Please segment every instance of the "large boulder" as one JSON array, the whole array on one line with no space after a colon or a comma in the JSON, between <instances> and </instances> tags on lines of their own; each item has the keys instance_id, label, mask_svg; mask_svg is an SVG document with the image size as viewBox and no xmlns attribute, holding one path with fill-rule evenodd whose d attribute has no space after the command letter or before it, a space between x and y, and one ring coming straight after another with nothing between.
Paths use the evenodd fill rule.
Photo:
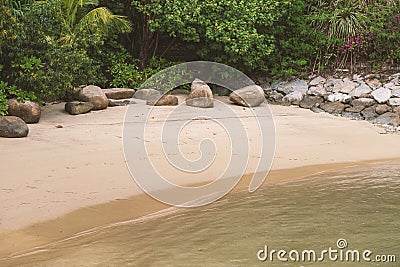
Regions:
<instances>
[{"instance_id":1,"label":"large boulder","mask_svg":"<svg viewBox=\"0 0 400 267\"><path fill-rule=\"evenodd\" d=\"M72 115L76 115L83 114L90 112L93 108L94 107L93 103L89 102L84 102L74 101L72 102L67 102L65 105L65 111Z\"/></svg>"},{"instance_id":2,"label":"large boulder","mask_svg":"<svg viewBox=\"0 0 400 267\"><path fill-rule=\"evenodd\" d=\"M324 96L328 93L327 92L323 85L318 85L316 86L311 86L308 90L307 94L315 96Z\"/></svg>"},{"instance_id":3,"label":"large boulder","mask_svg":"<svg viewBox=\"0 0 400 267\"><path fill-rule=\"evenodd\" d=\"M366 84L364 83L354 89L351 93L350 91L350 96L358 98L361 98L369 96L372 91L372 89Z\"/></svg>"},{"instance_id":4,"label":"large boulder","mask_svg":"<svg viewBox=\"0 0 400 267\"><path fill-rule=\"evenodd\" d=\"M20 138L25 137L29 134L29 129L27 125L21 118L14 116L6 116L4 117L0 117L0 137L11 138Z\"/></svg>"},{"instance_id":5,"label":"large boulder","mask_svg":"<svg viewBox=\"0 0 400 267\"><path fill-rule=\"evenodd\" d=\"M230 94L229 99L236 104L247 107L254 107L258 106L265 101L265 97L263 89L259 86L255 85L251 85L234 91Z\"/></svg>"},{"instance_id":6,"label":"large boulder","mask_svg":"<svg viewBox=\"0 0 400 267\"><path fill-rule=\"evenodd\" d=\"M41 110L39 104L31 101L19 102L15 99L10 99L8 103L9 106L8 113L11 116L15 116L20 118L26 122L27 123L38 123L40 119L41 115Z\"/></svg>"},{"instance_id":7,"label":"large boulder","mask_svg":"<svg viewBox=\"0 0 400 267\"><path fill-rule=\"evenodd\" d=\"M381 115L387 112L392 111L392 108L390 106L383 104L379 104L381 105L376 105L375 108L375 112L379 115Z\"/></svg>"},{"instance_id":8,"label":"large boulder","mask_svg":"<svg viewBox=\"0 0 400 267\"><path fill-rule=\"evenodd\" d=\"M211 90L209 86L203 81L199 79L195 79L192 83L191 88L191 92L188 96L186 100L186 104L189 106L204 108L209 108L214 107L213 95Z\"/></svg>"},{"instance_id":9,"label":"large boulder","mask_svg":"<svg viewBox=\"0 0 400 267\"><path fill-rule=\"evenodd\" d=\"M277 91L285 94L286 95L295 92L302 92L303 95L305 95L308 89L308 86L306 81L302 80L298 80L296 81L284 83L279 84L276 89Z\"/></svg>"},{"instance_id":10,"label":"large boulder","mask_svg":"<svg viewBox=\"0 0 400 267\"><path fill-rule=\"evenodd\" d=\"M178 105L178 98L174 95L164 95L160 97L155 97L151 99L147 100L146 104L148 105L157 106L174 106Z\"/></svg>"},{"instance_id":11,"label":"large boulder","mask_svg":"<svg viewBox=\"0 0 400 267\"><path fill-rule=\"evenodd\" d=\"M341 93L348 94L354 91L354 90L358 84L352 81L347 81L342 84L342 88L340 88L339 92Z\"/></svg>"},{"instance_id":12,"label":"large boulder","mask_svg":"<svg viewBox=\"0 0 400 267\"><path fill-rule=\"evenodd\" d=\"M360 112L366 108L371 106L375 104L376 103L374 99L366 98L357 98L359 99L354 99L351 103L351 107L346 108L346 111L349 112L356 112L354 113Z\"/></svg>"},{"instance_id":13,"label":"large boulder","mask_svg":"<svg viewBox=\"0 0 400 267\"><path fill-rule=\"evenodd\" d=\"M373 106L365 108L362 112L361 110L361 113L365 119L366 120L370 121L371 120L372 120L379 116L378 115L375 111L375 107Z\"/></svg>"},{"instance_id":14,"label":"large boulder","mask_svg":"<svg viewBox=\"0 0 400 267\"><path fill-rule=\"evenodd\" d=\"M379 103L383 103L387 102L390 98L392 94L390 89L381 87L381 88L374 90L371 94L375 100Z\"/></svg>"},{"instance_id":15,"label":"large boulder","mask_svg":"<svg viewBox=\"0 0 400 267\"><path fill-rule=\"evenodd\" d=\"M294 92L287 94L282 100L287 103L293 105L299 105L299 104L304 97L305 95L305 93L301 91L294 91Z\"/></svg>"},{"instance_id":16,"label":"large boulder","mask_svg":"<svg viewBox=\"0 0 400 267\"><path fill-rule=\"evenodd\" d=\"M317 96L313 96L307 95L300 101L299 106L302 108L310 109L314 107L318 106L323 103L324 100L323 97Z\"/></svg>"},{"instance_id":17,"label":"large boulder","mask_svg":"<svg viewBox=\"0 0 400 267\"><path fill-rule=\"evenodd\" d=\"M133 97L137 99L143 100L147 100L146 101L156 97L160 98L162 96L161 92L155 89L149 89L145 88L147 89L140 89L137 91L136 92Z\"/></svg>"},{"instance_id":18,"label":"large boulder","mask_svg":"<svg viewBox=\"0 0 400 267\"><path fill-rule=\"evenodd\" d=\"M326 79L320 76L317 77L310 81L309 85L312 86L321 85L325 83L326 81Z\"/></svg>"},{"instance_id":19,"label":"large boulder","mask_svg":"<svg viewBox=\"0 0 400 267\"><path fill-rule=\"evenodd\" d=\"M128 99L133 97L135 93L135 90L127 88L112 88L110 89L104 89L103 91L106 95L108 99L117 99L115 100L124 99Z\"/></svg>"},{"instance_id":20,"label":"large boulder","mask_svg":"<svg viewBox=\"0 0 400 267\"><path fill-rule=\"evenodd\" d=\"M84 102L89 102L93 104L93 110L99 110L106 109L108 106L108 102L109 102L107 97L101 88L97 86L91 85L90 85L81 89L78 94L78 100Z\"/></svg>"},{"instance_id":21,"label":"large boulder","mask_svg":"<svg viewBox=\"0 0 400 267\"><path fill-rule=\"evenodd\" d=\"M330 94L328 97L328 101L333 102L339 101L343 103L349 103L351 101L351 97L349 95L341 93L333 93L335 94Z\"/></svg>"},{"instance_id":22,"label":"large boulder","mask_svg":"<svg viewBox=\"0 0 400 267\"><path fill-rule=\"evenodd\" d=\"M372 120L372 123L383 125L389 125L394 126L396 127L400 125L400 119L398 114L390 112L387 112Z\"/></svg>"},{"instance_id":23,"label":"large boulder","mask_svg":"<svg viewBox=\"0 0 400 267\"><path fill-rule=\"evenodd\" d=\"M325 103L320 106L324 111L333 114L340 114L344 111L345 107L346 106L342 103L338 101L336 102L329 102Z\"/></svg>"},{"instance_id":24,"label":"large boulder","mask_svg":"<svg viewBox=\"0 0 400 267\"><path fill-rule=\"evenodd\" d=\"M400 106L400 98L390 98L389 100L389 104L392 106Z\"/></svg>"}]
</instances>

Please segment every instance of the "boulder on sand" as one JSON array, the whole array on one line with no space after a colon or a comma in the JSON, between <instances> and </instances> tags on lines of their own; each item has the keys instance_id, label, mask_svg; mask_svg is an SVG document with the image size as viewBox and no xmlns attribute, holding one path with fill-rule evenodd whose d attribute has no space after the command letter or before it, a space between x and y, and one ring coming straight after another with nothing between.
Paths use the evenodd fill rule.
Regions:
<instances>
[{"instance_id":1,"label":"boulder on sand","mask_svg":"<svg viewBox=\"0 0 400 267\"><path fill-rule=\"evenodd\" d=\"M25 137L29 134L29 129L27 125L21 118L14 116L3 116L5 117L0 117L0 137L11 138L20 138Z\"/></svg>"},{"instance_id":2,"label":"boulder on sand","mask_svg":"<svg viewBox=\"0 0 400 267\"><path fill-rule=\"evenodd\" d=\"M265 97L263 89L259 86L255 85L251 85L234 91L230 94L229 99L236 104L246 107L254 107L258 106L265 101Z\"/></svg>"},{"instance_id":3,"label":"boulder on sand","mask_svg":"<svg viewBox=\"0 0 400 267\"><path fill-rule=\"evenodd\" d=\"M213 95L211 90L209 86L203 81L199 79L195 79L192 83L191 88L191 92L187 98L186 101L186 105L195 107L206 108L210 108L214 107Z\"/></svg>"},{"instance_id":4,"label":"boulder on sand","mask_svg":"<svg viewBox=\"0 0 400 267\"><path fill-rule=\"evenodd\" d=\"M89 102L93 104L93 110L99 110L106 109L108 106L108 102L109 102L107 97L101 88L97 86L91 85L90 85L81 89L78 94L78 100L85 102Z\"/></svg>"},{"instance_id":5,"label":"boulder on sand","mask_svg":"<svg viewBox=\"0 0 400 267\"><path fill-rule=\"evenodd\" d=\"M39 104L35 102L29 101L22 102L18 102L17 99L10 99L8 103L9 106L8 113L11 116L15 116L20 118L26 122L27 123L38 123L40 119L41 115L41 110Z\"/></svg>"}]
</instances>

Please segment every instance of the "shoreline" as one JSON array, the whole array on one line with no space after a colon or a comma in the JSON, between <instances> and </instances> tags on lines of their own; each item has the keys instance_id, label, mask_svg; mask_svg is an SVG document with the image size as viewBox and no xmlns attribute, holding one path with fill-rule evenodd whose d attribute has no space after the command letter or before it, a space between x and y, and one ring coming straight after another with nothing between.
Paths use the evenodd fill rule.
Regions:
<instances>
[{"instance_id":1,"label":"shoreline","mask_svg":"<svg viewBox=\"0 0 400 267\"><path fill-rule=\"evenodd\" d=\"M143 216L169 207L161 204L144 194L132 179L126 165L122 150L122 130L126 107L117 107L78 116L66 115L62 103L46 106L40 123L31 125L31 133L27 139L12 140L0 139L2 150L0 157L4 175L0 184L0 258L21 251L65 237L94 227ZM394 160L400 161L400 134L386 134L385 130L376 127L365 121L355 121L322 113L317 114L309 110L292 107L268 105L272 111L276 130L276 153L270 174L265 181L265 186L288 182L320 172L371 162ZM214 175L205 179L191 180L177 179L182 185L205 183ZM248 184L248 180L242 178L235 190L244 189ZM231 106L239 112L246 118L242 107ZM197 149L197 143L188 147L188 151ZM167 112L169 108L158 109ZM251 155L250 161L258 155ZM63 128L55 127L62 124Z\"/></svg>"},{"instance_id":2,"label":"shoreline","mask_svg":"<svg viewBox=\"0 0 400 267\"><path fill-rule=\"evenodd\" d=\"M139 221L143 222L169 214L191 208L178 208L169 206L156 200L144 193L135 195L126 198L112 201L91 206L83 207L63 215L57 218L41 222L15 231L5 232L0 232L0 246L2 249L0 255L0 261L6 261L15 257L21 257L29 254L47 245L57 243L66 240L95 232L102 229ZM374 164L400 163L400 158L394 158L390 159L368 160L367 161L312 165L288 169L272 170L264 182L258 190L262 190L274 186L311 179L323 175L325 176L336 172L340 172L346 169L365 167ZM234 194L246 191L250 181L251 175L244 175L234 189L222 198L229 197ZM141 210L135 210L139 202L141 206ZM101 214L105 214L110 215L102 217ZM18 240L18 245L14 242Z\"/></svg>"}]
</instances>

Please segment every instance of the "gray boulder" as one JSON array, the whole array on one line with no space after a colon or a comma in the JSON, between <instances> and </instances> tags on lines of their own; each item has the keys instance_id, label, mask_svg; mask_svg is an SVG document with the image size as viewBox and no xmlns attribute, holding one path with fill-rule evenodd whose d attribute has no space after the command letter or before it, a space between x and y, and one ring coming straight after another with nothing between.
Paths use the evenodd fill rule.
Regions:
<instances>
[{"instance_id":1,"label":"gray boulder","mask_svg":"<svg viewBox=\"0 0 400 267\"><path fill-rule=\"evenodd\" d=\"M354 82L350 81L347 81L343 83L342 86L339 91L340 93L349 94L355 89L358 84Z\"/></svg>"},{"instance_id":2,"label":"gray boulder","mask_svg":"<svg viewBox=\"0 0 400 267\"><path fill-rule=\"evenodd\" d=\"M305 93L301 91L295 91L291 93L284 96L282 100L287 103L293 105L299 105L300 101L302 100L305 95Z\"/></svg>"},{"instance_id":3,"label":"gray boulder","mask_svg":"<svg viewBox=\"0 0 400 267\"><path fill-rule=\"evenodd\" d=\"M372 120L372 124L373 123L381 125L389 125L394 126L396 127L400 125L400 119L398 114L390 112L387 112Z\"/></svg>"},{"instance_id":4,"label":"gray boulder","mask_svg":"<svg viewBox=\"0 0 400 267\"><path fill-rule=\"evenodd\" d=\"M109 99L109 103L108 106L111 107L125 106L135 103L130 99Z\"/></svg>"},{"instance_id":5,"label":"gray boulder","mask_svg":"<svg viewBox=\"0 0 400 267\"><path fill-rule=\"evenodd\" d=\"M124 99L128 99L133 97L135 93L135 90L127 88L111 88L109 89L103 89L103 91L109 100L110 99L117 99L115 100Z\"/></svg>"},{"instance_id":6,"label":"gray boulder","mask_svg":"<svg viewBox=\"0 0 400 267\"><path fill-rule=\"evenodd\" d=\"M399 106L400 104L400 98L390 98L389 100L389 104L392 106Z\"/></svg>"},{"instance_id":7,"label":"gray boulder","mask_svg":"<svg viewBox=\"0 0 400 267\"><path fill-rule=\"evenodd\" d=\"M400 86L397 86L393 88L392 91L392 96L395 97L400 97Z\"/></svg>"},{"instance_id":8,"label":"gray boulder","mask_svg":"<svg viewBox=\"0 0 400 267\"><path fill-rule=\"evenodd\" d=\"M0 117L0 137L11 138L20 138L25 137L29 134L29 129L27 125L21 118L14 116L3 116L5 117Z\"/></svg>"},{"instance_id":9,"label":"gray boulder","mask_svg":"<svg viewBox=\"0 0 400 267\"><path fill-rule=\"evenodd\" d=\"M156 97L160 98L162 94L161 93L161 92L155 89L140 89L138 90L137 90L133 97L137 99L143 100L147 100L146 101Z\"/></svg>"},{"instance_id":10,"label":"gray boulder","mask_svg":"<svg viewBox=\"0 0 400 267\"><path fill-rule=\"evenodd\" d=\"M67 102L65 105L65 111L72 115L76 115L83 114L90 112L93 108L94 107L93 103L89 102L84 102L74 101L72 102Z\"/></svg>"},{"instance_id":11,"label":"gray boulder","mask_svg":"<svg viewBox=\"0 0 400 267\"><path fill-rule=\"evenodd\" d=\"M366 84L364 83L354 89L350 94L350 96L358 98L361 98L369 96L372 91L372 89Z\"/></svg>"},{"instance_id":12,"label":"gray boulder","mask_svg":"<svg viewBox=\"0 0 400 267\"><path fill-rule=\"evenodd\" d=\"M328 101L333 102L339 101L343 103L349 103L351 101L351 97L349 95L341 93L335 93L328 96Z\"/></svg>"},{"instance_id":13,"label":"gray boulder","mask_svg":"<svg viewBox=\"0 0 400 267\"><path fill-rule=\"evenodd\" d=\"M392 94L390 89L381 87L381 88L374 90L371 94L375 100L379 103L383 103L387 102L390 98Z\"/></svg>"},{"instance_id":14,"label":"gray boulder","mask_svg":"<svg viewBox=\"0 0 400 267\"><path fill-rule=\"evenodd\" d=\"M38 123L40 119L41 115L41 110L39 104L35 102L27 101L21 103L16 99L10 99L8 103L9 106L8 111L8 115L13 116L19 117L27 123Z\"/></svg>"},{"instance_id":15,"label":"gray boulder","mask_svg":"<svg viewBox=\"0 0 400 267\"><path fill-rule=\"evenodd\" d=\"M311 86L322 85L326 82L326 79L320 76L317 77L310 81L309 85Z\"/></svg>"},{"instance_id":16,"label":"gray boulder","mask_svg":"<svg viewBox=\"0 0 400 267\"><path fill-rule=\"evenodd\" d=\"M307 94L315 96L324 96L328 93L324 87L323 85L316 85L318 86L313 86L308 89Z\"/></svg>"},{"instance_id":17,"label":"gray boulder","mask_svg":"<svg viewBox=\"0 0 400 267\"><path fill-rule=\"evenodd\" d=\"M276 89L277 91L285 94L286 95L295 92L302 92L304 96L305 95L308 89L308 86L306 81L302 80L298 80L296 81L284 83L279 84Z\"/></svg>"},{"instance_id":18,"label":"gray boulder","mask_svg":"<svg viewBox=\"0 0 400 267\"><path fill-rule=\"evenodd\" d=\"M99 110L106 109L108 106L108 102L109 102L107 97L101 88L97 86L91 85L89 85L80 90L77 97L79 101L85 102L89 102L93 104L93 110Z\"/></svg>"},{"instance_id":19,"label":"gray boulder","mask_svg":"<svg viewBox=\"0 0 400 267\"><path fill-rule=\"evenodd\" d=\"M255 85L251 85L234 91L230 94L229 98L233 103L246 107L254 107L258 106L264 102L265 101L265 97L263 89L259 86Z\"/></svg>"}]
</instances>

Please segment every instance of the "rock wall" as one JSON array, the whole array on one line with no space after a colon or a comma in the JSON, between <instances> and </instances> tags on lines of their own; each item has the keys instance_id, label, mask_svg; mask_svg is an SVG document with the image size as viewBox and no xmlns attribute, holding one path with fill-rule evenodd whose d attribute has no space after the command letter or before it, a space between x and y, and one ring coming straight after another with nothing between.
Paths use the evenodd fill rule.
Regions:
<instances>
[{"instance_id":1,"label":"rock wall","mask_svg":"<svg viewBox=\"0 0 400 267\"><path fill-rule=\"evenodd\" d=\"M268 102L272 104L287 105L296 105L302 108L310 109L315 112L327 112L334 115L346 117L357 120L367 120L377 125L382 125L389 131L400 131L400 72L380 80L380 76L370 75L363 76L354 74L352 78L347 77L343 78L325 78L320 76L312 78L308 81L303 80L287 81L278 81L270 85L266 83L262 84Z\"/></svg>"}]
</instances>

